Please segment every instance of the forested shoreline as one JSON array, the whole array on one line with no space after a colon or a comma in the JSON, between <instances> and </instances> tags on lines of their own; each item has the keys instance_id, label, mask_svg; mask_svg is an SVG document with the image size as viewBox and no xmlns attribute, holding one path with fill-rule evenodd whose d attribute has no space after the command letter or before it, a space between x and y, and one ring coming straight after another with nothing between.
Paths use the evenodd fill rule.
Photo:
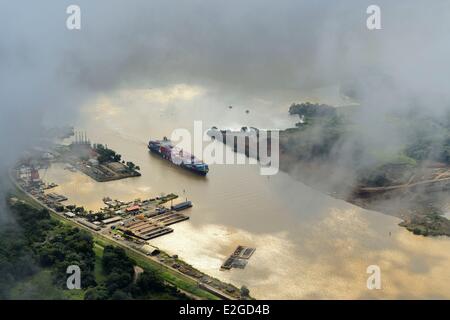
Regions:
<instances>
[{"instance_id":1,"label":"forested shoreline","mask_svg":"<svg viewBox=\"0 0 450 320\"><path fill-rule=\"evenodd\" d=\"M127 256L126 252L121 248L106 245L100 252L94 250L94 242L92 237L87 231L64 224L52 218L46 209L37 209L22 201L12 198L7 209L13 218L10 222L2 225L0 229L0 299L99 299L103 300L112 299L186 299L187 297L172 286L165 284L161 277L155 271L143 270L136 279L134 270L135 262ZM66 282L69 275L66 271L69 265L76 265L80 267L81 273L81 289L68 290ZM47 295L50 290L53 296Z\"/></svg>"}]
</instances>

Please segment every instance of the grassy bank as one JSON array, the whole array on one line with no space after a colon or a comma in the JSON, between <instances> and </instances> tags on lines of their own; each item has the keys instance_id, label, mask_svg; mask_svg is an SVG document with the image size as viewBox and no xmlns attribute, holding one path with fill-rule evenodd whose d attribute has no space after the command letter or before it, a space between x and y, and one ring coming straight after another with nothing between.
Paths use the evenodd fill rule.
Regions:
<instances>
[{"instance_id":1,"label":"grassy bank","mask_svg":"<svg viewBox=\"0 0 450 320\"><path fill-rule=\"evenodd\" d=\"M145 270L153 271L157 271L164 281L192 295L201 299L205 299L216 300L220 298L198 287L197 282L194 280L163 265L124 245L120 244L97 233L91 232L91 230L82 227L74 222L66 219L50 210L51 219L55 219L66 225L86 229L91 233L95 244L94 249L96 256L96 268L95 272L96 280L101 280L102 275L101 268L101 257L103 252L103 248L108 245L117 246L123 248L128 256L136 262L136 264ZM25 201L31 206L38 209L44 208L41 204L20 189L16 189L14 195L18 198Z\"/></svg>"},{"instance_id":2,"label":"grassy bank","mask_svg":"<svg viewBox=\"0 0 450 320\"><path fill-rule=\"evenodd\" d=\"M126 246L115 243L109 239L97 234L93 234L94 242L97 247L102 248L108 245L118 246L124 248L128 256L136 262L136 264L145 270L151 271L155 271L168 283L201 299L218 300L219 298L212 294L198 287L196 281L174 271L165 266L154 261L131 249Z\"/></svg>"}]
</instances>

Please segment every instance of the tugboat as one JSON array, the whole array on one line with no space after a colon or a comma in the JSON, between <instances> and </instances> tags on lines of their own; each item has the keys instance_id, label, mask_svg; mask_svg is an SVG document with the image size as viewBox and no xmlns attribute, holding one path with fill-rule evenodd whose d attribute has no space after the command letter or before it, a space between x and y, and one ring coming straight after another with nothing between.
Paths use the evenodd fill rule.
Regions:
<instances>
[{"instance_id":1,"label":"tugboat","mask_svg":"<svg viewBox=\"0 0 450 320\"><path fill-rule=\"evenodd\" d=\"M173 163L179 166L195 173L201 175L205 176L209 171L208 165L194 156L173 145L171 141L166 137L164 137L163 140L150 140L148 144L148 149L152 152Z\"/></svg>"}]
</instances>

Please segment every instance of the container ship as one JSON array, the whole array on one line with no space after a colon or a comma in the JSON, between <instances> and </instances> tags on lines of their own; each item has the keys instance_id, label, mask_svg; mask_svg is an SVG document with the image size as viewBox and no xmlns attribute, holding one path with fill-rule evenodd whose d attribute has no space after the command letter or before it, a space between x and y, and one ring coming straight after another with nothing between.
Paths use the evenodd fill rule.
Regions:
<instances>
[{"instance_id":1,"label":"container ship","mask_svg":"<svg viewBox=\"0 0 450 320\"><path fill-rule=\"evenodd\" d=\"M150 140L148 144L149 151L157 154L163 158L181 167L200 175L205 175L208 173L209 169L208 165L194 156L180 148L174 146L168 138L164 137L163 140Z\"/></svg>"}]
</instances>

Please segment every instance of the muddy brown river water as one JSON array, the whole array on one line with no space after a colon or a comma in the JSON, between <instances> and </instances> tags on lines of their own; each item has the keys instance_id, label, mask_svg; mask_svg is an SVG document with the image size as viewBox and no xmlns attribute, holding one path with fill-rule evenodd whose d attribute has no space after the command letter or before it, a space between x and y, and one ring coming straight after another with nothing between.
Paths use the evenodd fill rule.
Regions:
<instances>
[{"instance_id":1,"label":"muddy brown river water","mask_svg":"<svg viewBox=\"0 0 450 320\"><path fill-rule=\"evenodd\" d=\"M226 100L197 87L180 85L167 88L122 91L96 99L84 107L82 115L75 124L78 129L86 131L92 142L104 143L141 168L142 177L103 183L98 183L81 173L64 170L64 166L56 164L42 174L44 180L60 184L54 191L69 196L69 201L93 210L103 206L102 198L108 196L114 199L127 200L153 197L162 193L173 192L192 201L195 206L187 211L191 219L173 226L174 233L149 241L154 245L181 258L206 273L239 286L246 285L254 297L271 299L334 298L450 298L450 238L428 238L416 236L397 226L399 219L376 212L364 210L310 188L281 172L273 176L260 176L257 165L211 165L208 177L199 177L174 166L149 153L146 146L148 139L169 136L174 129L181 128L192 129L194 120L202 120L205 130L213 125L229 128L239 128L244 125L271 128L284 128L292 126L298 120L287 115L287 101L271 101L250 97L229 109L232 99ZM239 244L255 247L256 251L245 269L220 270L220 265ZM368 275L365 269L370 265L378 265L381 269L382 288L378 290L367 290L366 282Z\"/></svg>"}]
</instances>

